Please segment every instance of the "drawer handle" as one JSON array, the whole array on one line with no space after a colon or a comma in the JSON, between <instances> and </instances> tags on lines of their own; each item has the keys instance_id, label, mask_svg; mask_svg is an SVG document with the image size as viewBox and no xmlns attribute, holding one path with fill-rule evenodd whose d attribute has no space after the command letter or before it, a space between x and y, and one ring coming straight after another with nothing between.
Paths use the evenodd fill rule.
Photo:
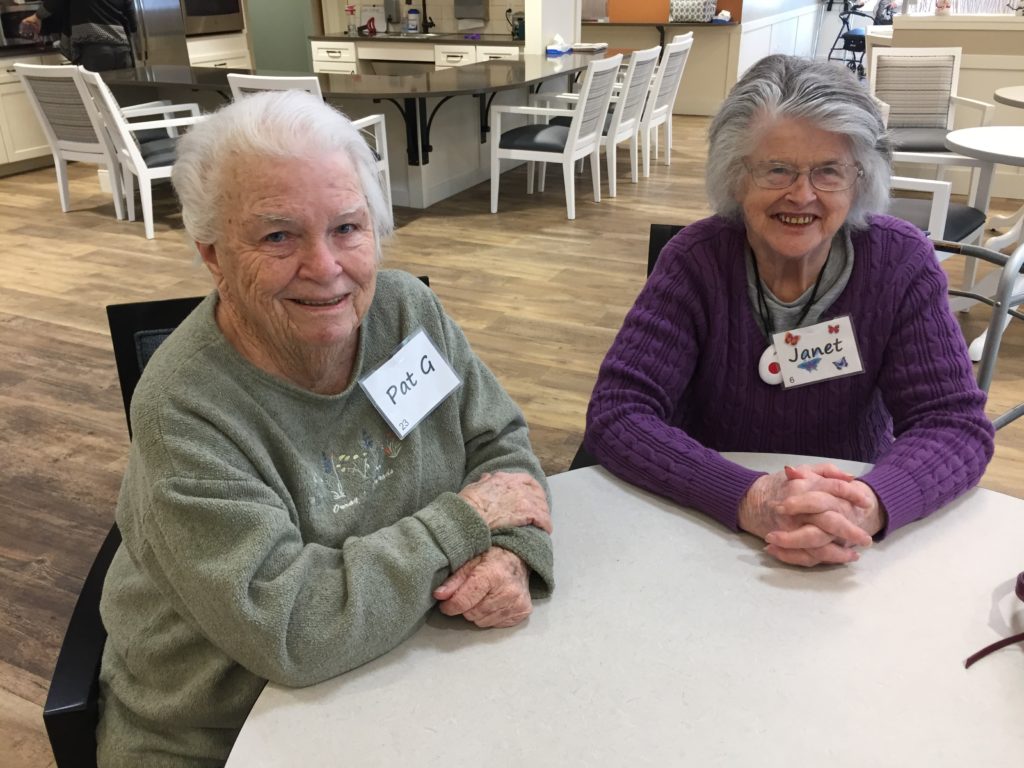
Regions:
<instances>
[{"instance_id":1,"label":"drawer handle","mask_svg":"<svg viewBox=\"0 0 1024 768\"><path fill-rule=\"evenodd\" d=\"M464 58L464 54L446 54L446 60L449 62L459 62Z\"/></svg>"},{"instance_id":2,"label":"drawer handle","mask_svg":"<svg viewBox=\"0 0 1024 768\"><path fill-rule=\"evenodd\" d=\"M213 64L214 67L227 67L228 63L229 62L223 61L225 62L218 62Z\"/></svg>"},{"instance_id":3,"label":"drawer handle","mask_svg":"<svg viewBox=\"0 0 1024 768\"><path fill-rule=\"evenodd\" d=\"M340 50L326 50L325 52L329 58L340 59L342 54Z\"/></svg>"}]
</instances>

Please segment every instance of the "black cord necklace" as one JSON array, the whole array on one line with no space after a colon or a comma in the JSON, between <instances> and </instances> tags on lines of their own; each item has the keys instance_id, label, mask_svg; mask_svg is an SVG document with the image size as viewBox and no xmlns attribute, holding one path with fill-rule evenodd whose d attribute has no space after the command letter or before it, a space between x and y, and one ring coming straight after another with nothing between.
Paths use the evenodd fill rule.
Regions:
<instances>
[{"instance_id":1,"label":"black cord necklace","mask_svg":"<svg viewBox=\"0 0 1024 768\"><path fill-rule=\"evenodd\" d=\"M774 326L764 293L755 255L751 248L751 257L758 300L758 313L770 344L775 331ZM794 327L799 328L809 313L817 298L819 288L831 255L831 246L824 263L819 271L810 296L803 309Z\"/></svg>"}]
</instances>

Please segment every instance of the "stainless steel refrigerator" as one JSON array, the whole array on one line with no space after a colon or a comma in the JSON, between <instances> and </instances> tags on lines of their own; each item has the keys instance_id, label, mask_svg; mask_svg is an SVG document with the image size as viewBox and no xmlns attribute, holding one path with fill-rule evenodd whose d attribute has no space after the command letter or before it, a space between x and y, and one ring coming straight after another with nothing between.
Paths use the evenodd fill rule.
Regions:
<instances>
[{"instance_id":1,"label":"stainless steel refrigerator","mask_svg":"<svg viewBox=\"0 0 1024 768\"><path fill-rule=\"evenodd\" d=\"M186 44L185 25L180 0L133 0L137 19L138 31L133 42L133 47L137 66L169 64L189 65L189 58Z\"/></svg>"}]
</instances>

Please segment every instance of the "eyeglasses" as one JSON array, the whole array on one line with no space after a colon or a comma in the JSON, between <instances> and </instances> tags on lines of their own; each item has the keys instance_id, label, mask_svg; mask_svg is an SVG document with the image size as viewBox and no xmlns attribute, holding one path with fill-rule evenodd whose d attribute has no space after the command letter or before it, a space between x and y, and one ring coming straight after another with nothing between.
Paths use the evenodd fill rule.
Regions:
<instances>
[{"instance_id":1,"label":"eyeglasses","mask_svg":"<svg viewBox=\"0 0 1024 768\"><path fill-rule=\"evenodd\" d=\"M965 668L968 668L976 662L994 652L1010 645L1020 642L1024 642L1024 633L1019 633L989 645L967 658L964 663ZM1024 571L1017 576L1015 588L1015 594L1019 600L1024 601Z\"/></svg>"},{"instance_id":2,"label":"eyeglasses","mask_svg":"<svg viewBox=\"0 0 1024 768\"><path fill-rule=\"evenodd\" d=\"M812 186L819 191L832 192L850 189L865 172L857 164L831 163L807 169L800 169L785 163L767 161L745 165L756 185L764 189L784 189L794 184L801 174L806 173Z\"/></svg>"}]
</instances>

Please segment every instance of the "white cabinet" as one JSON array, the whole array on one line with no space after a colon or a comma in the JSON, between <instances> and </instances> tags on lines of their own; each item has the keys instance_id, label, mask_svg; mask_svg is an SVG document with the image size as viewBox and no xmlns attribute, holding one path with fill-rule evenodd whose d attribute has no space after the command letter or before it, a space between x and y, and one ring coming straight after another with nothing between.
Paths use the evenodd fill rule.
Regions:
<instances>
[{"instance_id":1,"label":"white cabinet","mask_svg":"<svg viewBox=\"0 0 1024 768\"><path fill-rule=\"evenodd\" d=\"M444 44L435 46L434 53L434 60L437 70L477 63L476 47L472 45L458 45Z\"/></svg>"},{"instance_id":2,"label":"white cabinet","mask_svg":"<svg viewBox=\"0 0 1024 768\"><path fill-rule=\"evenodd\" d=\"M14 63L41 64L56 64L65 60L60 55L50 55L7 58L0 61L0 163L11 163L50 155L50 150L46 135L26 92L14 69Z\"/></svg>"},{"instance_id":3,"label":"white cabinet","mask_svg":"<svg viewBox=\"0 0 1024 768\"><path fill-rule=\"evenodd\" d=\"M252 69L251 60L244 32L187 38L187 42L190 64L195 67L207 67Z\"/></svg>"},{"instance_id":4,"label":"white cabinet","mask_svg":"<svg viewBox=\"0 0 1024 768\"><path fill-rule=\"evenodd\" d=\"M358 66L356 54L356 46L355 42L311 41L311 47L312 59L314 72L354 74L358 73Z\"/></svg>"},{"instance_id":5,"label":"white cabinet","mask_svg":"<svg viewBox=\"0 0 1024 768\"><path fill-rule=\"evenodd\" d=\"M357 55L360 60L412 62L428 62L433 63L435 59L435 46L429 43L385 42L358 42L357 47Z\"/></svg>"},{"instance_id":6,"label":"white cabinet","mask_svg":"<svg viewBox=\"0 0 1024 768\"><path fill-rule=\"evenodd\" d=\"M519 60L521 48L514 46L506 46L488 45L488 46L476 46L476 60L479 62L484 62L492 60Z\"/></svg>"}]
</instances>

